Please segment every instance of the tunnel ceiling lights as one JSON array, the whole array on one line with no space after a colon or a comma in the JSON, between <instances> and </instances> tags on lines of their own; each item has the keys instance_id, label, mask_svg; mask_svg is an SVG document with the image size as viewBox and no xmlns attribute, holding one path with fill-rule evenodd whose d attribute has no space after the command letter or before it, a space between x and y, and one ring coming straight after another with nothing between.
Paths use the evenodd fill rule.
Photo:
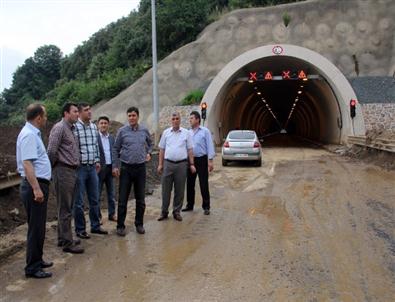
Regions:
<instances>
[{"instance_id":1,"label":"tunnel ceiling lights","mask_svg":"<svg viewBox=\"0 0 395 302\"><path fill-rule=\"evenodd\" d=\"M286 129L291 118L296 107L296 105L299 100L299 96L296 96L295 100L291 108L290 112L286 121L283 128ZM300 90L299 89L298 94L300 94L303 92ZM303 85L299 86L302 88L303 88Z\"/></svg>"},{"instance_id":2,"label":"tunnel ceiling lights","mask_svg":"<svg viewBox=\"0 0 395 302\"><path fill-rule=\"evenodd\" d=\"M267 102L266 101L264 97L261 98L262 101L265 105L267 109L270 113L276 122L279 126L281 129L281 125L275 114L273 112L271 108ZM258 91L257 94L260 95L261 95L261 92Z\"/></svg>"}]
</instances>

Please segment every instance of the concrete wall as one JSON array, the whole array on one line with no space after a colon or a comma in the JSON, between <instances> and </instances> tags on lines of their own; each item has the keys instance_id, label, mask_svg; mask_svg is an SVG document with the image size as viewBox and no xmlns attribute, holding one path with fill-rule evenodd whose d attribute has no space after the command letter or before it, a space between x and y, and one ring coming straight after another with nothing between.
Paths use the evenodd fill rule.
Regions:
<instances>
[{"instance_id":1,"label":"concrete wall","mask_svg":"<svg viewBox=\"0 0 395 302\"><path fill-rule=\"evenodd\" d=\"M238 10L228 14L206 28L197 40L177 50L160 62L158 71L160 107L175 105L190 91L197 88L207 88L211 81L226 64L247 50L268 44L283 43L301 46L319 53L333 63L347 77L359 75L392 75L395 71L395 40L393 16L395 15L395 0L313 0L305 2L285 5L275 7ZM105 113L115 120L123 121L126 108L134 104L140 108L141 118L150 128L152 124L152 71L150 70L141 78L117 96L106 103L93 109L95 116ZM282 19L284 12L292 18L288 27L284 26Z\"/></svg>"}]
</instances>

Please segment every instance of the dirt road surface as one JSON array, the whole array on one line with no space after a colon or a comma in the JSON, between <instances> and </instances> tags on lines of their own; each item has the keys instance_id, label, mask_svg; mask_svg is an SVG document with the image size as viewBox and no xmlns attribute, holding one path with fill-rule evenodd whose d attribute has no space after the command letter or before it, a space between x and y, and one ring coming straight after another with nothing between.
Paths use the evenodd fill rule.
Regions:
<instances>
[{"instance_id":1,"label":"dirt road surface","mask_svg":"<svg viewBox=\"0 0 395 302\"><path fill-rule=\"evenodd\" d=\"M395 299L395 172L349 160L321 149L301 148L269 148L264 150L264 162L261 168L236 164L221 168L219 155L216 159L215 171L211 176L212 211L210 216L204 216L200 208L201 200L194 212L183 213L184 221L178 222L173 219L161 222L155 221L160 213L160 190L147 198L146 235L138 235L131 226L125 238L116 237L114 223L105 222L105 226L112 233L104 237L93 235L91 239L83 242L86 252L82 255L63 254L56 246L56 230L49 225L45 250L45 259L54 261L53 278L44 280L25 279L23 274L24 251L18 252L1 265L1 301L282 301L378 301L389 302ZM132 223L132 208L128 216L130 227Z\"/></svg>"}]
</instances>

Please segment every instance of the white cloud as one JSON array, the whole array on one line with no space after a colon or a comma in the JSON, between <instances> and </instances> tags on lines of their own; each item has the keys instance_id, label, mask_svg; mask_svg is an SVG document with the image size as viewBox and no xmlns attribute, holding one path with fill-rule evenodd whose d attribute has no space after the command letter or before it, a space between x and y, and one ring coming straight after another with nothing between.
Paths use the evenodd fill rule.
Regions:
<instances>
[{"instance_id":1,"label":"white cloud","mask_svg":"<svg viewBox=\"0 0 395 302\"><path fill-rule=\"evenodd\" d=\"M53 44L59 47L64 54L69 54L80 44L100 29L124 16L128 16L131 11L138 8L139 0L115 0L111 1L91 0L54 0L50 1L40 0L0 0L0 45L2 49L0 86L0 91L9 86L9 80L18 65L11 67L12 70L10 75L9 68L5 68L5 62L15 62L10 57L13 51L24 56L22 63L27 58L33 55L35 50L42 45Z\"/></svg>"}]
</instances>

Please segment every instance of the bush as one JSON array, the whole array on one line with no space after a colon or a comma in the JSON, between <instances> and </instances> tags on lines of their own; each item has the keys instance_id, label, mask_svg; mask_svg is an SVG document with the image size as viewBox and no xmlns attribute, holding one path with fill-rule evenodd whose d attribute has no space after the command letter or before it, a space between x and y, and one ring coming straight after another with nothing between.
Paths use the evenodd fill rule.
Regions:
<instances>
[{"instance_id":1,"label":"bush","mask_svg":"<svg viewBox=\"0 0 395 302\"><path fill-rule=\"evenodd\" d=\"M181 105L196 105L200 103L204 95L204 93L202 90L198 89L190 92L189 93L181 102Z\"/></svg>"}]
</instances>

